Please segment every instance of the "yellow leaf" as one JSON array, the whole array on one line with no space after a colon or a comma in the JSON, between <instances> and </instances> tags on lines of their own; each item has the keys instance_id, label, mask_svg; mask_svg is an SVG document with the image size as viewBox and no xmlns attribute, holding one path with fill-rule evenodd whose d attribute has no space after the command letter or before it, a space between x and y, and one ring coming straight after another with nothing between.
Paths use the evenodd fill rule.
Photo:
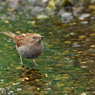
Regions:
<instances>
[{"instance_id":1,"label":"yellow leaf","mask_svg":"<svg viewBox=\"0 0 95 95\"><path fill-rule=\"evenodd\" d=\"M68 76L64 77L61 78L65 79L68 79L70 77Z\"/></svg>"},{"instance_id":2,"label":"yellow leaf","mask_svg":"<svg viewBox=\"0 0 95 95\"><path fill-rule=\"evenodd\" d=\"M46 45L46 47L52 47L52 45Z\"/></svg>"},{"instance_id":3,"label":"yellow leaf","mask_svg":"<svg viewBox=\"0 0 95 95\"><path fill-rule=\"evenodd\" d=\"M71 41L64 41L64 43L69 44L71 44Z\"/></svg>"},{"instance_id":4,"label":"yellow leaf","mask_svg":"<svg viewBox=\"0 0 95 95\"><path fill-rule=\"evenodd\" d=\"M7 20L5 20L5 23L9 23L9 21Z\"/></svg>"},{"instance_id":5,"label":"yellow leaf","mask_svg":"<svg viewBox=\"0 0 95 95\"><path fill-rule=\"evenodd\" d=\"M35 21L33 21L32 20L31 25L35 25Z\"/></svg>"},{"instance_id":6,"label":"yellow leaf","mask_svg":"<svg viewBox=\"0 0 95 95\"><path fill-rule=\"evenodd\" d=\"M62 57L52 57L55 59L60 59Z\"/></svg>"},{"instance_id":7,"label":"yellow leaf","mask_svg":"<svg viewBox=\"0 0 95 95\"><path fill-rule=\"evenodd\" d=\"M26 78L23 79L29 80L30 79L26 77Z\"/></svg>"},{"instance_id":8,"label":"yellow leaf","mask_svg":"<svg viewBox=\"0 0 95 95\"><path fill-rule=\"evenodd\" d=\"M91 92L94 94L92 95L95 95L95 91Z\"/></svg>"},{"instance_id":9,"label":"yellow leaf","mask_svg":"<svg viewBox=\"0 0 95 95\"><path fill-rule=\"evenodd\" d=\"M61 87L65 85L61 83L57 83L57 87Z\"/></svg>"},{"instance_id":10,"label":"yellow leaf","mask_svg":"<svg viewBox=\"0 0 95 95\"><path fill-rule=\"evenodd\" d=\"M35 25L35 21L27 21L28 24Z\"/></svg>"},{"instance_id":11,"label":"yellow leaf","mask_svg":"<svg viewBox=\"0 0 95 95\"><path fill-rule=\"evenodd\" d=\"M46 77L49 77L47 76L49 75L45 74Z\"/></svg>"},{"instance_id":12,"label":"yellow leaf","mask_svg":"<svg viewBox=\"0 0 95 95\"><path fill-rule=\"evenodd\" d=\"M87 95L87 94L83 92L81 95Z\"/></svg>"},{"instance_id":13,"label":"yellow leaf","mask_svg":"<svg viewBox=\"0 0 95 95\"><path fill-rule=\"evenodd\" d=\"M49 34L54 34L51 32L49 32Z\"/></svg>"},{"instance_id":14,"label":"yellow leaf","mask_svg":"<svg viewBox=\"0 0 95 95\"><path fill-rule=\"evenodd\" d=\"M49 9L50 10L55 8L55 4L54 1L50 1L48 7L47 5L47 9Z\"/></svg>"},{"instance_id":15,"label":"yellow leaf","mask_svg":"<svg viewBox=\"0 0 95 95\"><path fill-rule=\"evenodd\" d=\"M16 33L21 33L21 31L16 31Z\"/></svg>"},{"instance_id":16,"label":"yellow leaf","mask_svg":"<svg viewBox=\"0 0 95 95\"><path fill-rule=\"evenodd\" d=\"M48 83L44 84L47 85L48 85Z\"/></svg>"},{"instance_id":17,"label":"yellow leaf","mask_svg":"<svg viewBox=\"0 0 95 95\"><path fill-rule=\"evenodd\" d=\"M56 43L57 41L57 43L61 41L58 39L57 39Z\"/></svg>"},{"instance_id":18,"label":"yellow leaf","mask_svg":"<svg viewBox=\"0 0 95 95\"><path fill-rule=\"evenodd\" d=\"M61 66L61 64L56 64L56 66Z\"/></svg>"},{"instance_id":19,"label":"yellow leaf","mask_svg":"<svg viewBox=\"0 0 95 95\"><path fill-rule=\"evenodd\" d=\"M81 64L85 63L87 62L81 62Z\"/></svg>"},{"instance_id":20,"label":"yellow leaf","mask_svg":"<svg viewBox=\"0 0 95 95\"><path fill-rule=\"evenodd\" d=\"M76 52L78 51L76 50L72 50Z\"/></svg>"},{"instance_id":21,"label":"yellow leaf","mask_svg":"<svg viewBox=\"0 0 95 95\"><path fill-rule=\"evenodd\" d=\"M15 66L12 64L10 64L10 66Z\"/></svg>"},{"instance_id":22,"label":"yellow leaf","mask_svg":"<svg viewBox=\"0 0 95 95\"><path fill-rule=\"evenodd\" d=\"M70 37L70 34L65 35L68 37Z\"/></svg>"},{"instance_id":23,"label":"yellow leaf","mask_svg":"<svg viewBox=\"0 0 95 95\"><path fill-rule=\"evenodd\" d=\"M0 83L4 83L4 81L0 82Z\"/></svg>"},{"instance_id":24,"label":"yellow leaf","mask_svg":"<svg viewBox=\"0 0 95 95\"><path fill-rule=\"evenodd\" d=\"M89 66L79 66L82 68L87 68Z\"/></svg>"},{"instance_id":25,"label":"yellow leaf","mask_svg":"<svg viewBox=\"0 0 95 95\"><path fill-rule=\"evenodd\" d=\"M94 61L92 59L90 62L94 63Z\"/></svg>"},{"instance_id":26,"label":"yellow leaf","mask_svg":"<svg viewBox=\"0 0 95 95\"><path fill-rule=\"evenodd\" d=\"M61 74L64 76L68 76L70 74Z\"/></svg>"},{"instance_id":27,"label":"yellow leaf","mask_svg":"<svg viewBox=\"0 0 95 95\"><path fill-rule=\"evenodd\" d=\"M90 9L95 10L95 6L94 5L90 5L89 8Z\"/></svg>"},{"instance_id":28,"label":"yellow leaf","mask_svg":"<svg viewBox=\"0 0 95 95\"><path fill-rule=\"evenodd\" d=\"M68 79L69 77L69 75L67 74L63 74L63 78L62 76L63 79Z\"/></svg>"},{"instance_id":29,"label":"yellow leaf","mask_svg":"<svg viewBox=\"0 0 95 95\"><path fill-rule=\"evenodd\" d=\"M62 53L63 54L69 53L69 50L67 50Z\"/></svg>"},{"instance_id":30,"label":"yellow leaf","mask_svg":"<svg viewBox=\"0 0 95 95\"><path fill-rule=\"evenodd\" d=\"M56 76L55 80L62 80L62 77L58 76Z\"/></svg>"},{"instance_id":31,"label":"yellow leaf","mask_svg":"<svg viewBox=\"0 0 95 95\"><path fill-rule=\"evenodd\" d=\"M79 38L79 40L81 40L87 36L83 35L80 35Z\"/></svg>"},{"instance_id":32,"label":"yellow leaf","mask_svg":"<svg viewBox=\"0 0 95 95\"><path fill-rule=\"evenodd\" d=\"M79 51L78 53L83 53L83 51Z\"/></svg>"},{"instance_id":33,"label":"yellow leaf","mask_svg":"<svg viewBox=\"0 0 95 95\"><path fill-rule=\"evenodd\" d=\"M4 21L2 22L9 23L9 20L1 20Z\"/></svg>"},{"instance_id":34,"label":"yellow leaf","mask_svg":"<svg viewBox=\"0 0 95 95\"><path fill-rule=\"evenodd\" d=\"M14 69L21 69L21 66L18 66Z\"/></svg>"},{"instance_id":35,"label":"yellow leaf","mask_svg":"<svg viewBox=\"0 0 95 95\"><path fill-rule=\"evenodd\" d=\"M95 37L95 33L91 33L90 36Z\"/></svg>"},{"instance_id":36,"label":"yellow leaf","mask_svg":"<svg viewBox=\"0 0 95 95\"><path fill-rule=\"evenodd\" d=\"M37 90L40 90L40 88L37 88Z\"/></svg>"},{"instance_id":37,"label":"yellow leaf","mask_svg":"<svg viewBox=\"0 0 95 95\"><path fill-rule=\"evenodd\" d=\"M74 26L76 23L77 22L73 22Z\"/></svg>"},{"instance_id":38,"label":"yellow leaf","mask_svg":"<svg viewBox=\"0 0 95 95\"><path fill-rule=\"evenodd\" d=\"M8 11L10 12L14 12L16 10L13 8L9 8Z\"/></svg>"},{"instance_id":39,"label":"yellow leaf","mask_svg":"<svg viewBox=\"0 0 95 95\"><path fill-rule=\"evenodd\" d=\"M90 47L95 47L95 45L90 45Z\"/></svg>"}]
</instances>

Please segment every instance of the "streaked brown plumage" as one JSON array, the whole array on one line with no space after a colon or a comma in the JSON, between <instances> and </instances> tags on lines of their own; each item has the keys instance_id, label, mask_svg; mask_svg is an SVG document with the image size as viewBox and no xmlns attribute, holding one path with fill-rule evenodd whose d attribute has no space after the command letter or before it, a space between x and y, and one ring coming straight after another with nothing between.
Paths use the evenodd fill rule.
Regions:
<instances>
[{"instance_id":1,"label":"streaked brown plumage","mask_svg":"<svg viewBox=\"0 0 95 95\"><path fill-rule=\"evenodd\" d=\"M41 34L38 34L24 33L20 35L17 35L11 32L2 32L2 33L7 35L14 39L14 40L16 44L16 48L19 54L20 54L21 64L22 65L23 65L22 58L23 57L29 59L33 59L34 65L36 65L36 63L34 59L35 58L39 56L43 51L43 47L44 49L42 41L42 39L45 37L40 35Z\"/></svg>"}]
</instances>

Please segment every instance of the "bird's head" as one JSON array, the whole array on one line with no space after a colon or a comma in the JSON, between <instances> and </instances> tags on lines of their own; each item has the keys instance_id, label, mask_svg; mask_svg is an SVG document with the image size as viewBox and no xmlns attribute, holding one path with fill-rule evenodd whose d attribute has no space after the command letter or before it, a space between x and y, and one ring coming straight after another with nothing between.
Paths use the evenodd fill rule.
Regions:
<instances>
[{"instance_id":1,"label":"bird's head","mask_svg":"<svg viewBox=\"0 0 95 95\"><path fill-rule=\"evenodd\" d=\"M32 37L31 38L34 43L35 43L39 42L45 38L46 37L39 35L41 34L32 34Z\"/></svg>"},{"instance_id":2,"label":"bird's head","mask_svg":"<svg viewBox=\"0 0 95 95\"><path fill-rule=\"evenodd\" d=\"M41 40L45 38L46 37L39 35L41 34L32 34L28 33L27 35L26 33L23 41L24 44L34 45L32 44L39 44L43 41Z\"/></svg>"},{"instance_id":3,"label":"bird's head","mask_svg":"<svg viewBox=\"0 0 95 95\"><path fill-rule=\"evenodd\" d=\"M29 42L35 44L40 44L45 37L40 35L41 34L32 34L30 37Z\"/></svg>"}]
</instances>

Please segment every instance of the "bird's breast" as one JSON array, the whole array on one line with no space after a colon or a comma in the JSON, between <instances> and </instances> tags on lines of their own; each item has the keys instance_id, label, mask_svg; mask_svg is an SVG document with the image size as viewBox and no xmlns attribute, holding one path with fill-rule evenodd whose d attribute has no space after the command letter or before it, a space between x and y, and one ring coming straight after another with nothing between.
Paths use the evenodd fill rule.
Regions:
<instances>
[{"instance_id":1,"label":"bird's breast","mask_svg":"<svg viewBox=\"0 0 95 95\"><path fill-rule=\"evenodd\" d=\"M38 57L43 51L43 45L42 45L38 47L36 46L37 47L33 46L28 47L30 46L27 47L23 45L24 46L17 47L16 45L16 48L19 54L23 57L28 59L32 59Z\"/></svg>"}]
</instances>

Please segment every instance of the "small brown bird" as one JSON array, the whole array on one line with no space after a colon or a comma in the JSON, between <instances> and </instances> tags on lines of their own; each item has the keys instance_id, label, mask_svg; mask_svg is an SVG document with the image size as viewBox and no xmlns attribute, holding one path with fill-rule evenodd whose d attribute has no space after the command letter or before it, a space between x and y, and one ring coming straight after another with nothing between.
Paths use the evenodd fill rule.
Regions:
<instances>
[{"instance_id":1,"label":"small brown bird","mask_svg":"<svg viewBox=\"0 0 95 95\"><path fill-rule=\"evenodd\" d=\"M45 37L40 35L41 34L38 34L24 33L20 35L17 35L13 33L8 31L9 32L2 32L2 33L7 35L14 39L14 40L16 44L16 48L19 54L20 54L21 64L22 65L23 65L22 58L23 57L27 59L33 59L34 65L37 65L34 59L35 58L39 56L43 51L44 45L43 47L42 39Z\"/></svg>"}]
</instances>

